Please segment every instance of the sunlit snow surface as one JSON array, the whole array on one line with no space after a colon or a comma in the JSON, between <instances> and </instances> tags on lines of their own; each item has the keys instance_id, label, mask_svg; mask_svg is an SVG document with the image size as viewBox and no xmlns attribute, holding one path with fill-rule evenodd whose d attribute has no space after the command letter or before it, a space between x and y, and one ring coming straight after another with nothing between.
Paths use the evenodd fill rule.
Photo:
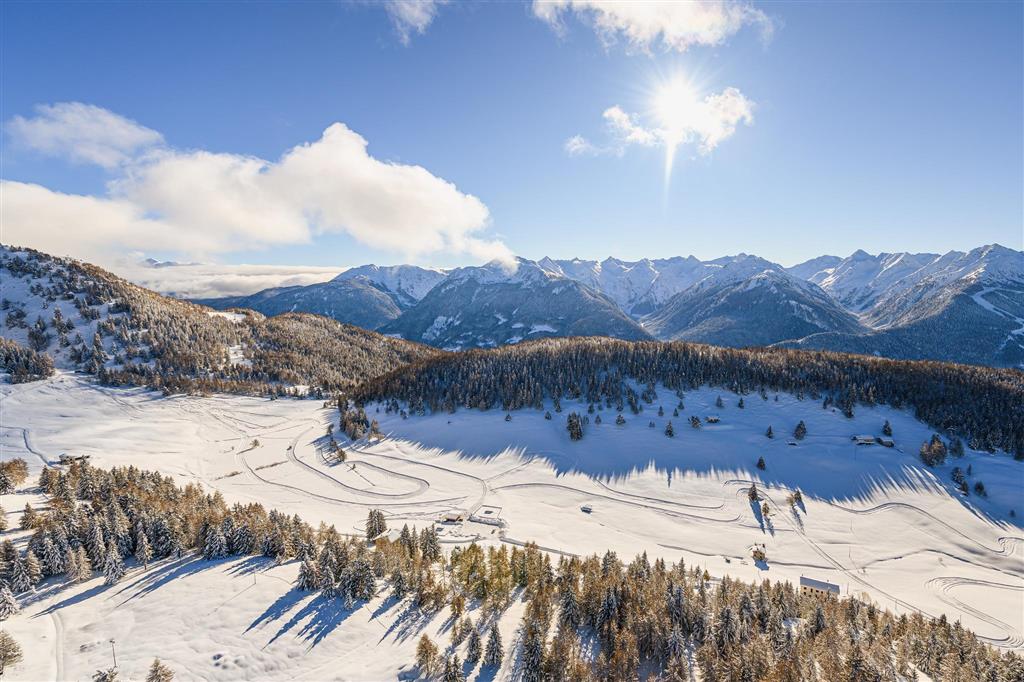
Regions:
<instances>
[{"instance_id":1,"label":"sunlit snow surface","mask_svg":"<svg viewBox=\"0 0 1024 682\"><path fill-rule=\"evenodd\" d=\"M616 427L614 409L595 412L581 442L569 442L564 416L587 407L563 402L563 412L546 421L543 411L491 412L467 411L404 419L368 408L387 436L381 443L348 445L349 462L327 466L320 455L328 422L338 416L319 402L231 397L168 397L140 389L110 389L79 375L61 374L49 381L2 387L1 455L26 457L34 474L63 452L90 454L98 467L134 464L221 491L228 503L257 501L317 524L322 520L347 533L360 533L369 507L384 510L391 528L429 524L447 510L461 510L504 522L504 527L474 522L442 527L442 542L522 543L531 540L552 551L586 554L612 549L626 560L639 552L705 566L716 577L727 573L744 580L819 578L901 614L917 608L933 616L943 612L996 645L1021 649L1024 612L1024 533L1009 509L1023 515L1024 465L1007 456L973 452L932 471L919 464L917 449L933 432L904 411L860 406L854 419L791 395L745 396L745 409L737 408L737 395L714 389L688 392L678 418L670 416L679 399L662 388L658 400ZM140 679L155 655L170 662L182 679L393 679L412 666L416 641L423 632L447 642L446 611L431 619L381 598L350 612L289 588L298 567L250 560L161 562L144 572L134 567L120 583L108 589L99 578L70 588L46 582L17 615L3 624L26 648L26 660L8 675L13 679L81 679L110 664L113 637L122 675ZM988 499L954 494L950 469L970 466L989 491ZM885 418L892 423L897 448L852 445L851 434L879 434ZM745 494L754 479L773 510L766 525ZM42 500L22 492L0 498L13 528L24 502ZM521 609L517 603L501 622L506 646L512 643ZM767 545L768 569L761 570L748 559L754 542ZM803 490L805 509L791 510L784 500L792 487ZM792 429L801 418L809 428L806 440L790 446ZM689 416L720 415L720 423L691 429ZM663 435L668 419L675 425L675 438ZM768 462L765 472L753 466L760 455ZM770 424L777 434L772 441L763 435ZM26 534L8 531L21 544Z\"/></svg>"}]
</instances>

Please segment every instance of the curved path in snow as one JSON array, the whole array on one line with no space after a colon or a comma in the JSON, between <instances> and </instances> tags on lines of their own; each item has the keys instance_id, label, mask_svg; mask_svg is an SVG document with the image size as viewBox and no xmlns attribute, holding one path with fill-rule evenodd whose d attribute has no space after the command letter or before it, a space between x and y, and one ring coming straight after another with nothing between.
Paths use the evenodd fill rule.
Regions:
<instances>
[{"instance_id":1,"label":"curved path in snow","mask_svg":"<svg viewBox=\"0 0 1024 682\"><path fill-rule=\"evenodd\" d=\"M930 579L924 584L929 588L937 590L939 598L944 602L992 626L996 629L1005 633L1003 637L995 638L975 633L978 638L996 646L1008 648L1019 648L1024 647L1024 636L1015 628L979 609L964 602L951 593L956 587L971 586L979 586L988 589L1000 589L1015 592L1024 592L1024 585L1019 584L1015 585L999 583L991 581L963 577L947 576ZM1018 600L1024 598L1024 595L1014 597Z\"/></svg>"}]
</instances>

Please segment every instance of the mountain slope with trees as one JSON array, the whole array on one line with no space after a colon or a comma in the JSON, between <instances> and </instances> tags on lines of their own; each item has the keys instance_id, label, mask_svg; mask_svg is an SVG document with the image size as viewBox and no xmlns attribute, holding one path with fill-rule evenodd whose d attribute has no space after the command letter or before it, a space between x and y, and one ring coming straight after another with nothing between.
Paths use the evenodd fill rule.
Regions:
<instances>
[{"instance_id":1,"label":"mountain slope with trees","mask_svg":"<svg viewBox=\"0 0 1024 682\"><path fill-rule=\"evenodd\" d=\"M357 402L400 400L414 410L496 409L542 408L544 399L574 398L622 409L627 405L634 410L657 383L680 393L704 385L719 386L741 394L780 390L817 400L826 395L837 407L851 412L860 403L883 403L899 408L913 408L916 417L942 432L964 438L976 449L1002 449L1024 459L1024 372L945 363L899 361L845 354L777 349L730 349L678 342L630 342L600 338L586 339L550 339L490 350L480 350L428 359L365 382L352 393Z\"/></svg>"},{"instance_id":2,"label":"mountain slope with trees","mask_svg":"<svg viewBox=\"0 0 1024 682\"><path fill-rule=\"evenodd\" d=\"M170 391L226 391L250 393L284 393L296 385L332 391L347 388L367 378L390 371L403 364L439 353L434 348L390 338L315 315L291 314L268 318L256 312L219 313L201 306L160 295L127 282L96 266L29 250L4 247L0 251L0 273L4 280L3 299L0 303L0 336L49 356L57 367L87 371L110 383L142 384Z\"/></svg>"}]
</instances>

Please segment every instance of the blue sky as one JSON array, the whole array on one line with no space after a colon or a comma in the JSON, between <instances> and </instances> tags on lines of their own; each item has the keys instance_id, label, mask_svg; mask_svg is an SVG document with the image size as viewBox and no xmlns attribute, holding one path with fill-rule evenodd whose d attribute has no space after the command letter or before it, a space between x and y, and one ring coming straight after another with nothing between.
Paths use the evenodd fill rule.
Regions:
<instances>
[{"instance_id":1,"label":"blue sky","mask_svg":"<svg viewBox=\"0 0 1024 682\"><path fill-rule=\"evenodd\" d=\"M646 44L628 41L629 16L610 32L596 31L593 11L561 11L561 31L526 3L452 4L436 7L434 19L404 40L393 13L371 3L4 3L1 10L2 102L6 242L40 240L39 249L63 244L73 255L108 261L124 252L224 262L334 266L401 261L443 266L478 262L503 250L528 257L638 258L693 254L704 259L747 251L788 265L822 253L965 250L991 241L1021 249L1024 182L1024 16L1021 3L786 3L715 6L754 16L714 44L668 45L659 33ZM365 140L376 178L362 193L346 190L369 161L334 176L337 148L328 147L300 173L283 171L272 201L251 217L252 194L240 193L241 207L220 205L217 195L190 201L191 193L222 181L207 174L219 159L233 167L252 157L275 165L291 148L315 142L336 121ZM733 89L750 118L732 118L735 129L702 151L705 123L686 130L699 141L678 146L670 180L665 182L665 142L653 142L665 120L656 103L667 82L686 82L694 103ZM67 119L36 108L71 101L127 119L160 141L127 150L120 161L100 163L82 154L82 128L40 140ZM631 143L601 115L614 106L627 115L647 142ZM587 140L588 151L570 155L565 143L575 135ZM325 184L295 204L313 177ZM189 160L184 171L167 160Z\"/></svg>"}]
</instances>

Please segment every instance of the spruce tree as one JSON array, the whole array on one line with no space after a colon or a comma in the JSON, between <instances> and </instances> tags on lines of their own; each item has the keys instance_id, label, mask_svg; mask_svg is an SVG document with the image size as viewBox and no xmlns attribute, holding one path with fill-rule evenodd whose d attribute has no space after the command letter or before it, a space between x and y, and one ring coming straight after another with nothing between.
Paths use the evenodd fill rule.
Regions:
<instances>
[{"instance_id":1,"label":"spruce tree","mask_svg":"<svg viewBox=\"0 0 1024 682\"><path fill-rule=\"evenodd\" d=\"M467 648L466 661L475 666L482 656L483 643L479 631L474 627L469 636Z\"/></svg>"},{"instance_id":2,"label":"spruce tree","mask_svg":"<svg viewBox=\"0 0 1024 682\"><path fill-rule=\"evenodd\" d=\"M125 572L124 564L115 542L112 538L108 545L105 563L103 568L104 576L104 584L109 586L117 583L123 576Z\"/></svg>"},{"instance_id":3,"label":"spruce tree","mask_svg":"<svg viewBox=\"0 0 1024 682\"><path fill-rule=\"evenodd\" d=\"M5 669L10 666L14 666L22 660L23 654L21 647L17 642L9 633L4 630L0 630L0 675L2 675Z\"/></svg>"},{"instance_id":4,"label":"spruce tree","mask_svg":"<svg viewBox=\"0 0 1024 682\"><path fill-rule=\"evenodd\" d=\"M157 658L155 658L150 667L145 682L171 682L174 678L174 672Z\"/></svg>"},{"instance_id":5,"label":"spruce tree","mask_svg":"<svg viewBox=\"0 0 1024 682\"><path fill-rule=\"evenodd\" d=\"M794 436L796 440L800 440L804 439L807 433L807 429L805 423L801 420L796 427L794 431Z\"/></svg>"},{"instance_id":6,"label":"spruce tree","mask_svg":"<svg viewBox=\"0 0 1024 682\"><path fill-rule=\"evenodd\" d=\"M152 557L152 551L149 542L145 533L139 532L137 536L135 551L134 556L137 562L141 564L144 570L148 570L148 564Z\"/></svg>"},{"instance_id":7,"label":"spruce tree","mask_svg":"<svg viewBox=\"0 0 1024 682\"><path fill-rule=\"evenodd\" d=\"M0 621L6 620L7 618L20 612L20 607L14 593L5 585L0 585Z\"/></svg>"},{"instance_id":8,"label":"spruce tree","mask_svg":"<svg viewBox=\"0 0 1024 682\"><path fill-rule=\"evenodd\" d=\"M491 627L485 649L483 661L484 665L495 668L500 666L502 662L504 654L501 636L496 622L494 622Z\"/></svg>"}]
</instances>

